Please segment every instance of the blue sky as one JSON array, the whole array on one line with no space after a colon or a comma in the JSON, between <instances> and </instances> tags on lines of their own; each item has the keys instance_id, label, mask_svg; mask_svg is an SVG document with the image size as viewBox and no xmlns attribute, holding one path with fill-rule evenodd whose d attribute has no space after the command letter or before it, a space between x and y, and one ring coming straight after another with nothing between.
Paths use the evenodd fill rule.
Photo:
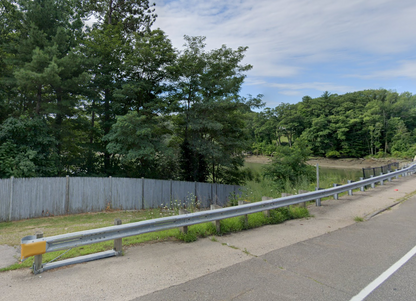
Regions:
<instances>
[{"instance_id":1,"label":"blue sky","mask_svg":"<svg viewBox=\"0 0 416 301\"><path fill-rule=\"evenodd\" d=\"M244 96L248 94L263 94L268 107L274 107L280 103L295 103L301 101L303 96L318 97L326 91L339 94L367 89L375 89L382 88L394 90L400 93L407 91L415 95L416 73L416 1L412 0L223 0L156 0L156 12L158 16L155 26L165 31L176 48L181 49L184 43L183 36L207 36L207 49L218 48L223 44L235 49L239 46L249 46L244 63L253 64L253 69L249 71L241 93Z\"/></svg>"}]
</instances>

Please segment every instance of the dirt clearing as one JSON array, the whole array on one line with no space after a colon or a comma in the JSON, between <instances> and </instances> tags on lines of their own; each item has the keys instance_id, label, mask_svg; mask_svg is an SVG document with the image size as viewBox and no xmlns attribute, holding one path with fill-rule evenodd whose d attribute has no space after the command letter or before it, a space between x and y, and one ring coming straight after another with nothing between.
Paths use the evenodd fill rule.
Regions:
<instances>
[{"instance_id":1,"label":"dirt clearing","mask_svg":"<svg viewBox=\"0 0 416 301\"><path fill-rule=\"evenodd\" d=\"M335 159L321 158L311 158L308 162L308 164L313 165L319 164L319 166L332 168L347 169L359 169L371 167L379 167L391 163L396 162L400 162L400 166L410 162L405 160L390 158L379 158L381 159L373 158L368 159L358 158L360 159L352 158ZM265 156L248 156L245 160L250 163L255 163L266 164L271 162L271 157Z\"/></svg>"}]
</instances>

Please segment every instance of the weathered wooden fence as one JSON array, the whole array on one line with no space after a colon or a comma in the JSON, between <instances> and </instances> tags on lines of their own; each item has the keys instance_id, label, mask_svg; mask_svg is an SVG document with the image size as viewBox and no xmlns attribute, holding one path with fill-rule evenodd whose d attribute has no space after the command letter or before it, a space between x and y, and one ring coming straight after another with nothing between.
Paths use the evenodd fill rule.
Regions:
<instances>
[{"instance_id":1,"label":"weathered wooden fence","mask_svg":"<svg viewBox=\"0 0 416 301\"><path fill-rule=\"evenodd\" d=\"M240 186L232 185L165 180L121 178L99 178L77 177L55 178L13 178L7 179L0 179L0 222L47 216L82 213L87 212L98 212L111 209L133 210L155 208L163 206L170 207L175 204L185 204L189 206L193 203L205 208L213 204L224 206L233 194L240 194Z\"/></svg>"}]
</instances>

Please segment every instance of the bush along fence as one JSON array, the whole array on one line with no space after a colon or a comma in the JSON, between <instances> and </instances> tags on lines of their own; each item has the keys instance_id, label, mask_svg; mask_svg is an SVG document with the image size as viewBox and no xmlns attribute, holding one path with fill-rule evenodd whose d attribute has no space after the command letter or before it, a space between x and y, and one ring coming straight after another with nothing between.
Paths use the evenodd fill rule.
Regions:
<instances>
[{"instance_id":1,"label":"bush along fence","mask_svg":"<svg viewBox=\"0 0 416 301\"><path fill-rule=\"evenodd\" d=\"M363 178L366 179L371 177L372 175L373 177L377 176L381 174L383 174L399 169L399 162L393 162L395 163L390 163L390 164L378 167L374 167L364 168L362 169L363 173Z\"/></svg>"},{"instance_id":2,"label":"bush along fence","mask_svg":"<svg viewBox=\"0 0 416 301\"><path fill-rule=\"evenodd\" d=\"M133 210L156 208L163 206L171 206L175 201L182 206L199 206L203 208L208 208L213 204L223 206L230 200L230 196L240 194L240 186L209 183L190 182L167 180L159 180L140 178L106 178L68 177L62 178L13 178L0 180L0 222L47 216L105 211L110 209Z\"/></svg>"}]
</instances>

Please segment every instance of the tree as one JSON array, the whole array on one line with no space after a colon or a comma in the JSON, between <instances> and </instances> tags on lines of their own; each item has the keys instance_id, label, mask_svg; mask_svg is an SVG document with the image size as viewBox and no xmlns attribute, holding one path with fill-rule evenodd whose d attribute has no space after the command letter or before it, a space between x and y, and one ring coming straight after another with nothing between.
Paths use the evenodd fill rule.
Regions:
<instances>
[{"instance_id":1,"label":"tree","mask_svg":"<svg viewBox=\"0 0 416 301\"><path fill-rule=\"evenodd\" d=\"M177 62L177 73L178 79L174 96L177 101L179 115L176 119L177 134L180 138L182 177L186 180L202 180L206 181L234 183L238 182L238 170L243 164L242 153L248 146L249 137L244 129L245 125L243 118L243 114L250 110L250 106L261 105L261 99L242 99L238 94L245 77L244 72L250 70L252 66L241 64L247 47L241 47L236 50L228 48L224 45L220 48L205 52L205 37L191 37L185 36L185 50L180 53Z\"/></svg>"},{"instance_id":2,"label":"tree","mask_svg":"<svg viewBox=\"0 0 416 301\"><path fill-rule=\"evenodd\" d=\"M117 115L123 115L127 113L123 109L123 105L115 95L116 91L122 89L122 85L128 75L125 60L134 50L134 38L148 32L156 17L153 11L153 6L149 5L149 1L143 0L126 1L122 0L88 0L84 3L86 9L97 17L98 22L92 28L85 43L84 51L90 62L89 68L92 74L91 89L93 90L87 108L91 115L91 130L90 141L91 149L96 149L103 153L103 174L110 175L117 171L117 160L112 157L105 145L105 140L97 141L93 139L96 117L99 117L100 128L105 136L109 133ZM90 157L92 162L94 155L90 150Z\"/></svg>"},{"instance_id":3,"label":"tree","mask_svg":"<svg viewBox=\"0 0 416 301\"><path fill-rule=\"evenodd\" d=\"M138 111L132 111L123 116L118 116L117 121L112 127L109 134L105 138L108 143L107 148L110 153L116 155L121 162L123 174L132 177L164 178L169 179L176 178L174 163L174 153L168 146L169 139L171 133L167 127L163 125L162 117L156 119L143 115L139 115Z\"/></svg>"},{"instance_id":4,"label":"tree","mask_svg":"<svg viewBox=\"0 0 416 301\"><path fill-rule=\"evenodd\" d=\"M15 115L18 108L15 103L15 99L18 95L14 78L13 77L13 72L15 69L15 50L20 38L21 26L21 14L15 1L5 0L0 0L0 81L0 124L13 114Z\"/></svg>"},{"instance_id":5,"label":"tree","mask_svg":"<svg viewBox=\"0 0 416 301\"><path fill-rule=\"evenodd\" d=\"M265 177L270 179L277 185L278 189L284 189L287 181L289 181L292 185L304 178L310 181L314 179L314 172L313 167L306 164L307 160L309 159L310 151L302 140L298 139L295 143L292 148L288 146L279 146L274 157L270 165L265 166L263 174Z\"/></svg>"},{"instance_id":6,"label":"tree","mask_svg":"<svg viewBox=\"0 0 416 301\"><path fill-rule=\"evenodd\" d=\"M155 4L150 5L148 0L135 0L131 1L121 0L86 0L84 3L84 7L96 17L99 24L114 25L122 25L122 30L127 33L137 33L144 32L149 29L154 22L156 17L154 13L154 8Z\"/></svg>"},{"instance_id":7,"label":"tree","mask_svg":"<svg viewBox=\"0 0 416 301\"><path fill-rule=\"evenodd\" d=\"M290 148L292 144L296 137L299 137L302 131L302 127L303 117L298 111L296 104L290 104L282 103L274 109L275 114L277 117L276 131L281 135L283 134L287 138Z\"/></svg>"},{"instance_id":8,"label":"tree","mask_svg":"<svg viewBox=\"0 0 416 301\"><path fill-rule=\"evenodd\" d=\"M57 176L58 170L57 165L58 157L56 151L56 141L49 131L48 127L45 121L37 117L32 119L26 116L22 116L19 118L9 118L0 126L0 177L5 178L12 176L18 177L51 176Z\"/></svg>"},{"instance_id":9,"label":"tree","mask_svg":"<svg viewBox=\"0 0 416 301\"><path fill-rule=\"evenodd\" d=\"M19 6L21 13L21 23L19 44L15 46L16 58L20 63L15 65L14 78L23 102L22 112L34 116L45 117L49 119L48 125L53 126L54 130L52 133L57 141L57 154L66 153L73 147L64 143L66 135L71 136L71 123L78 116L80 96L84 94L85 84L89 78L83 65L82 56L79 50L78 45L84 36L83 23L84 12L78 8L79 4L77 0L64 1L46 0L37 0L33 1L19 0ZM60 174L64 174L65 159L62 157L60 164Z\"/></svg>"}]
</instances>

